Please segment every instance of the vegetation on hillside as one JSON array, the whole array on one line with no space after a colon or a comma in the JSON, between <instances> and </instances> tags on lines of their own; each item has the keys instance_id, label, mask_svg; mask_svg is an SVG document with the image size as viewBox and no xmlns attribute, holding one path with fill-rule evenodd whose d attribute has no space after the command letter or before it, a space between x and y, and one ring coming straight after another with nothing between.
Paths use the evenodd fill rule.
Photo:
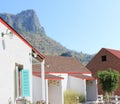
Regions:
<instances>
[{"instance_id":1,"label":"vegetation on hillside","mask_svg":"<svg viewBox=\"0 0 120 104\"><path fill-rule=\"evenodd\" d=\"M83 64L85 64L89 62L94 55L85 54L81 52L80 53L75 51L70 50L66 48L59 43L47 36L44 29L40 24L39 20L34 10L25 10L27 11L22 11L22 12L15 15L14 14L2 13L0 15L1 19L2 18L12 27L19 33L28 41L37 49L42 53L48 55L62 55L71 57L71 56L74 57L78 58ZM70 54L70 56L69 55L67 54Z\"/></svg>"}]
</instances>

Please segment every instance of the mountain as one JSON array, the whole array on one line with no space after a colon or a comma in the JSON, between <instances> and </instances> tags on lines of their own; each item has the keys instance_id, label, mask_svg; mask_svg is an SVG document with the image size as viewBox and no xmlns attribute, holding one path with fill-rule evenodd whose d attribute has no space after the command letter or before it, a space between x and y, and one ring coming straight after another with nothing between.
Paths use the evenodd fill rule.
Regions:
<instances>
[{"instance_id":1,"label":"mountain","mask_svg":"<svg viewBox=\"0 0 120 104\"><path fill-rule=\"evenodd\" d=\"M72 56L77 58L84 64L88 63L91 59L94 56L92 55L85 54L81 52L79 53L75 51L70 50L66 48L59 43L47 36L45 32L44 27L42 27L37 16L35 11L33 10L26 10L24 11L23 11L17 14L4 13L0 13L0 17L2 18L12 27L19 33L28 41L38 50L43 54L52 55L60 55L68 57L71 57Z\"/></svg>"}]
</instances>

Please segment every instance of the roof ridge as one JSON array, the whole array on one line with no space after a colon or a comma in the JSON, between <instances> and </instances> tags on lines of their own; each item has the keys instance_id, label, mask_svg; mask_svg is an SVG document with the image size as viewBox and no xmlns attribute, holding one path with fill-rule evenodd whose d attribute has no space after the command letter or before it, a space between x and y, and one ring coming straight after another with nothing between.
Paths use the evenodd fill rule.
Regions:
<instances>
[{"instance_id":1,"label":"roof ridge","mask_svg":"<svg viewBox=\"0 0 120 104\"><path fill-rule=\"evenodd\" d=\"M103 48L103 49L115 51L120 51L120 50L108 48Z\"/></svg>"},{"instance_id":2,"label":"roof ridge","mask_svg":"<svg viewBox=\"0 0 120 104\"><path fill-rule=\"evenodd\" d=\"M112 49L106 48L102 48L106 50L115 56L120 59L120 50Z\"/></svg>"}]
</instances>

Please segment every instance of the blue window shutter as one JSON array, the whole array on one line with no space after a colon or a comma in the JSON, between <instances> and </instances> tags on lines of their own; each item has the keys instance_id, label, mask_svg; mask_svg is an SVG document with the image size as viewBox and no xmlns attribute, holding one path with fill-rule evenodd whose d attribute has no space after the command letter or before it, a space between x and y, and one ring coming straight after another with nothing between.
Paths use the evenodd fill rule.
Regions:
<instances>
[{"instance_id":1,"label":"blue window shutter","mask_svg":"<svg viewBox=\"0 0 120 104\"><path fill-rule=\"evenodd\" d=\"M29 70L23 69L21 73L22 75L22 82L21 80L22 84L22 96L25 97L29 97L30 95L30 75Z\"/></svg>"}]
</instances>

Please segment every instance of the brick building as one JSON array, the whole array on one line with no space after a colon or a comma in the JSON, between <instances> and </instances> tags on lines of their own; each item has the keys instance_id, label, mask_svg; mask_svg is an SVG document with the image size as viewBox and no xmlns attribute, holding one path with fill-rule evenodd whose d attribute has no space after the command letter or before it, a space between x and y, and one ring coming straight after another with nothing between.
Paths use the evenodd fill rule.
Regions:
<instances>
[{"instance_id":1,"label":"brick building","mask_svg":"<svg viewBox=\"0 0 120 104\"><path fill-rule=\"evenodd\" d=\"M104 70L108 70L106 69L111 68L120 72L120 50L116 50L112 49L102 48L94 57L86 66L93 74L93 76L96 76L96 73L99 71ZM119 82L119 87L118 88L115 92L115 94L120 95L120 84ZM100 90L100 85L99 87L99 94L103 93L101 89Z\"/></svg>"}]
</instances>

